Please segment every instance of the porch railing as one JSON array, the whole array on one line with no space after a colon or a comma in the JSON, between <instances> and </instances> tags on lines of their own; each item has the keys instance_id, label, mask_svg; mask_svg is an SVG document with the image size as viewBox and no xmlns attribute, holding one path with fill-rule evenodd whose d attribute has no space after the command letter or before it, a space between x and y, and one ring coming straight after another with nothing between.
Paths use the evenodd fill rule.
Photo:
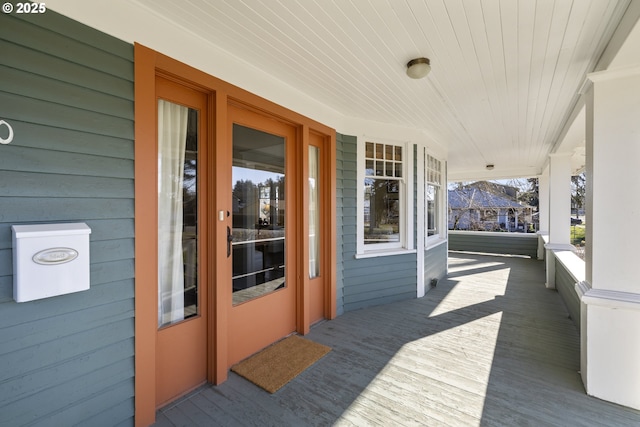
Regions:
<instances>
[{"instance_id":1,"label":"porch railing","mask_svg":"<svg viewBox=\"0 0 640 427\"><path fill-rule=\"evenodd\" d=\"M487 232L479 231L469 231L449 230L448 234L449 250L477 252L499 254L529 256L536 259L538 255L538 235L534 233Z\"/></svg>"}]
</instances>

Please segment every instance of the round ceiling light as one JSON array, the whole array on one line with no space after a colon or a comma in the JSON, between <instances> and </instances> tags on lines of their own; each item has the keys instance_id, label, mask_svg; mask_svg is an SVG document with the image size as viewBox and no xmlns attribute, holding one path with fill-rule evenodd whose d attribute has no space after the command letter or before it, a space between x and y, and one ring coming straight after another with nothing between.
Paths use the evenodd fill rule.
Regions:
<instances>
[{"instance_id":1,"label":"round ceiling light","mask_svg":"<svg viewBox=\"0 0 640 427\"><path fill-rule=\"evenodd\" d=\"M414 79L420 79L426 77L431 70L430 61L428 58L417 58L413 59L407 63L407 75Z\"/></svg>"}]
</instances>

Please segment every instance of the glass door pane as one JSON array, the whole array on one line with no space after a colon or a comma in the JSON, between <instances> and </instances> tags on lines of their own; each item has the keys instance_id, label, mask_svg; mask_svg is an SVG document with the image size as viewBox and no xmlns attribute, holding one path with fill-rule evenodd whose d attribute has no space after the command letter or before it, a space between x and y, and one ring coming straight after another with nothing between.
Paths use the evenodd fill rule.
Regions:
<instances>
[{"instance_id":1,"label":"glass door pane","mask_svg":"<svg viewBox=\"0 0 640 427\"><path fill-rule=\"evenodd\" d=\"M233 216L232 245L233 267L233 305L241 303L285 287L285 138L236 124L233 124L233 163L232 174Z\"/></svg>"},{"instance_id":2,"label":"glass door pane","mask_svg":"<svg viewBox=\"0 0 640 427\"><path fill-rule=\"evenodd\" d=\"M320 272L320 215L319 198L320 194L319 169L319 148L314 146L309 146L309 238L309 277L312 278L318 277Z\"/></svg>"},{"instance_id":3,"label":"glass door pane","mask_svg":"<svg viewBox=\"0 0 640 427\"><path fill-rule=\"evenodd\" d=\"M198 111L160 99L158 105L158 327L164 327L198 315L198 288L197 265L198 254L197 225L198 202L197 198L198 174Z\"/></svg>"}]
</instances>

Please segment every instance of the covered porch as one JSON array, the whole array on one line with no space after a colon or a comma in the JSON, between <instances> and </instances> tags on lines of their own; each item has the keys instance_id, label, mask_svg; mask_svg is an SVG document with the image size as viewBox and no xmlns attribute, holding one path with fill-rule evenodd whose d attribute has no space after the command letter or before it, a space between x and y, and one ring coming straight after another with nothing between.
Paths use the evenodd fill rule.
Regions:
<instances>
[{"instance_id":1,"label":"covered porch","mask_svg":"<svg viewBox=\"0 0 640 427\"><path fill-rule=\"evenodd\" d=\"M503 425L640 425L640 297L635 240L630 228L640 220L640 0L474 1L50 0L44 14L0 13L0 43L5 47L0 79L0 424L151 425L160 404L159 374L186 379L171 369L156 369L163 356L180 359L185 353L199 356L202 375L175 391L174 397L205 382L225 382L230 339L249 335L232 328L233 126L242 125L241 112L260 112L272 124L285 122L290 134L309 141L292 145L288 175L301 191L287 197L294 232L290 281L303 291L311 279L309 191L312 136L324 153L327 287L313 301L333 320L314 326L308 338L330 345L334 351L286 387L271 396L231 373L228 382L205 387L158 412L158 425L286 425L349 424ZM181 82L180 93L198 92L205 178L199 191L202 213L199 336L188 341L199 349L166 345L168 351L158 350L157 99L163 84ZM539 235L526 237L528 258L447 253L465 237L447 231L446 182L537 177L539 183ZM85 222L91 228L91 289L23 304L14 300L11 226L25 223ZM585 170L587 223L585 261L576 259L570 241L570 174ZM248 339L258 349L295 330L306 335L311 317L293 316L309 301L304 292L286 309L288 329L266 343ZM375 204L385 219L365 238L365 199L373 179L383 203ZM423 80L408 77L408 64L429 59L433 70ZM481 236L512 250L519 237Z\"/></svg>"},{"instance_id":2,"label":"covered porch","mask_svg":"<svg viewBox=\"0 0 640 427\"><path fill-rule=\"evenodd\" d=\"M640 411L606 402L587 395L580 377L580 336L558 292L546 287L544 262L529 257L488 255L462 252L449 252L449 275L424 297L350 312L314 327L307 338L332 347L331 352L276 393L270 394L234 374L220 386L206 386L158 412L156 426L191 425L472 425L604 425L639 425Z\"/></svg>"}]
</instances>

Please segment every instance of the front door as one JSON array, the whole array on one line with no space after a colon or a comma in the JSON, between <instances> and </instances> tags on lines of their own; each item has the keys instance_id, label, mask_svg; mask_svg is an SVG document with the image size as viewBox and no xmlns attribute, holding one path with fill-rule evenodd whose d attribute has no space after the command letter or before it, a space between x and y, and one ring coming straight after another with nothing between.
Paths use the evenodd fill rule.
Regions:
<instances>
[{"instance_id":1,"label":"front door","mask_svg":"<svg viewBox=\"0 0 640 427\"><path fill-rule=\"evenodd\" d=\"M135 363L136 375L135 411L138 424L152 425L156 409L207 381L218 384L227 380L228 367L293 332L307 333L311 323L335 316L336 181L335 132L328 127L138 44L135 45L135 238Z\"/></svg>"},{"instance_id":2,"label":"front door","mask_svg":"<svg viewBox=\"0 0 640 427\"><path fill-rule=\"evenodd\" d=\"M206 146L207 122L207 95L162 78L156 80L157 100L157 172L158 252L158 325L156 341L156 408L204 383L207 378L207 287L208 267L206 262L207 244L207 178Z\"/></svg>"},{"instance_id":3,"label":"front door","mask_svg":"<svg viewBox=\"0 0 640 427\"><path fill-rule=\"evenodd\" d=\"M229 105L228 129L232 146L232 164L230 170L232 176L231 225L228 229L228 260L232 269L232 282L222 285L231 287L232 300L229 315L228 346L228 359L230 366L296 330L296 272L299 255L296 246L297 229L296 194L300 191L299 184L295 178L299 171L296 167L296 127L240 106Z\"/></svg>"}]
</instances>

